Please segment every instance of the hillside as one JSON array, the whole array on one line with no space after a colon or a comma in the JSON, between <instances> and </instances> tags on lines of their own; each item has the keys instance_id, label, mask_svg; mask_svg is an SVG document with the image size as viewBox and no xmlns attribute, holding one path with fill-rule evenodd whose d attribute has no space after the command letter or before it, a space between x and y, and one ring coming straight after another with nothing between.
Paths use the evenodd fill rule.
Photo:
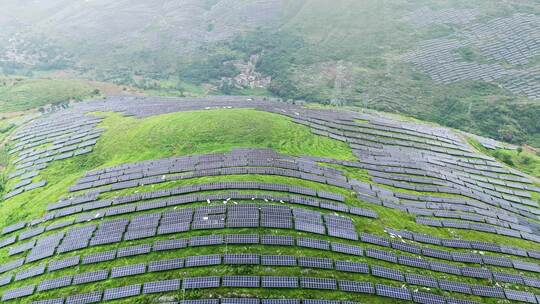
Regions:
<instances>
[{"instance_id":1,"label":"hillside","mask_svg":"<svg viewBox=\"0 0 540 304\"><path fill-rule=\"evenodd\" d=\"M3 113L16 112L39 108L51 104L69 103L70 101L81 100L91 97L95 97L99 94L99 90L93 88L88 84L80 81L67 79L36 79L14 78L0 78L0 108Z\"/></svg>"},{"instance_id":2,"label":"hillside","mask_svg":"<svg viewBox=\"0 0 540 304\"><path fill-rule=\"evenodd\" d=\"M69 70L87 78L133 86L159 94L182 96L225 94L271 95L285 99L296 99L327 103L354 105L403 114L514 143L527 143L539 148L540 87L538 61L540 50L540 6L533 0L488 1L434 0L409 1L347 0L332 1L316 0L192 0L179 2L167 0L151 1L126 0L118 1L27 1L1 3L4 14L0 14L0 66L4 73L29 75L38 71Z\"/></svg>"},{"instance_id":3,"label":"hillside","mask_svg":"<svg viewBox=\"0 0 540 304\"><path fill-rule=\"evenodd\" d=\"M8 303L225 303L312 303L540 303L540 185L528 175L507 167L482 151L508 145L435 125L384 113L278 102L265 97L222 96L199 98L112 96L105 99L75 103L71 107L37 117L11 130L8 142L6 189L0 207L0 301Z\"/></svg>"}]
</instances>

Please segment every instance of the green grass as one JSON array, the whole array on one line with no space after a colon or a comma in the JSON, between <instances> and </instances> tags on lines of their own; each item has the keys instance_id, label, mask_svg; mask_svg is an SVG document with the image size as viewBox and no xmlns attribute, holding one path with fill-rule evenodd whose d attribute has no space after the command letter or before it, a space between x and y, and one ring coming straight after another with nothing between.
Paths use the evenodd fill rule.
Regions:
<instances>
[{"instance_id":1,"label":"green grass","mask_svg":"<svg viewBox=\"0 0 540 304\"><path fill-rule=\"evenodd\" d=\"M22 78L0 78L0 112L9 112L22 111L40 107L48 104L67 101L71 99L80 100L91 97L95 89L83 81L66 79L52 79L42 78L38 79Z\"/></svg>"},{"instance_id":2,"label":"green grass","mask_svg":"<svg viewBox=\"0 0 540 304\"><path fill-rule=\"evenodd\" d=\"M164 114L140 119L113 113L93 113L105 117L100 126L106 130L100 138L92 153L52 163L43 173L43 178L49 181L47 186L6 200L0 210L0 221L4 226L18 221L36 218L42 215L47 204L54 202L61 196L67 194L67 189L88 170L143 160L202 153L225 152L237 147L270 148L287 155L308 155L346 160L355 159L346 143L313 134L307 127L295 123L285 116L248 109L221 109ZM328 185L287 177L260 175L231 175L193 178L104 193L99 198L106 198L198 183L225 181L255 181L295 185L344 194L348 205L366 208L376 211L379 215L378 220L349 215L354 221L357 231L386 236L383 228L403 229L430 234L438 237L485 240L526 248L536 248L537 244L523 240L479 232L453 229L440 229L416 224L413 216L400 211L359 201L351 191ZM71 293L77 293L175 277L219 275L285 275L330 277L353 280L378 282L398 286L400 283L359 274L342 273L331 270L311 270L292 267L251 267L220 266L183 269L161 273L150 273L138 276L104 281L40 293L20 302L27 303L38 298L59 296ZM430 271L377 261L363 257L354 257L337 253L294 247L233 245L192 248L119 259L113 261L64 270L10 284L8 289L67 274L153 260L194 255L241 252L264 254L283 254L324 257L336 259L362 261L421 274L430 274ZM391 299L361 295L307 290L255 289L220 289L193 291L178 295L187 298L200 298L222 296L242 296L345 299L375 303L394 303ZM180 234L175 237L186 237L211 233L248 233L275 234L315 237L315 235L294 231L257 228L259 229L229 229L206 231L192 231ZM93 247L55 257L59 258L156 241L170 236L159 236L150 239ZM370 177L366 170L336 165L324 164L341 170L349 177L370 183ZM156 298L152 296L144 296L114 303L152 303ZM473 283L471 279L436 273L431 273L439 277ZM336 239L328 236L317 236L318 238L352 244L357 242ZM0 264L8 260L6 247L0 250ZM167 207L136 214L164 211L173 208ZM180 207L203 206L206 202L200 202ZM430 292L461 297L435 289ZM304 208L330 213L335 212L302 206ZM360 243L365 248L378 246ZM401 189L391 188L395 191L408 192ZM498 303L495 299L485 303ZM468 299L481 300L475 296ZM515 272L511 268L504 271ZM476 283L488 283L480 280ZM57 220L63 221L72 217Z\"/></svg>"},{"instance_id":3,"label":"green grass","mask_svg":"<svg viewBox=\"0 0 540 304\"><path fill-rule=\"evenodd\" d=\"M540 158L537 154L526 151L508 150L502 149L498 149L490 153L492 156L505 163L521 171L529 174L535 177L540 178Z\"/></svg>"},{"instance_id":4,"label":"green grass","mask_svg":"<svg viewBox=\"0 0 540 304\"><path fill-rule=\"evenodd\" d=\"M468 138L469 143L478 150L483 153L491 156L503 163L518 170L540 179L540 158L539 154L529 151L525 150L521 147L516 150L499 149L493 150L488 149L484 147L477 141L471 138Z\"/></svg>"},{"instance_id":5,"label":"green grass","mask_svg":"<svg viewBox=\"0 0 540 304\"><path fill-rule=\"evenodd\" d=\"M308 128L295 123L285 116L247 109L232 109L228 110L213 110L185 112L154 116L142 119L121 116L120 114L101 113L105 118L100 126L106 129L91 154L55 162L43 171L43 178L49 182L46 187L22 194L6 201L4 206L0 210L0 222L8 224L41 215L46 204L54 202L62 195L67 193L67 189L71 185L88 170L130 162L174 156L204 153L223 152L239 147L270 148L282 153L292 155L307 155L345 159L353 159L353 155L349 147L343 142L312 134Z\"/></svg>"}]
</instances>

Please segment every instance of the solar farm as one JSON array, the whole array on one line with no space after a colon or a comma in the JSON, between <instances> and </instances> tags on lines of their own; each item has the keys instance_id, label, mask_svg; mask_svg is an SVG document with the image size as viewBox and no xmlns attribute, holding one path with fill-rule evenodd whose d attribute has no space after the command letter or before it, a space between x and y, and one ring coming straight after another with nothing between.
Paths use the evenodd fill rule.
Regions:
<instances>
[{"instance_id":1,"label":"solar farm","mask_svg":"<svg viewBox=\"0 0 540 304\"><path fill-rule=\"evenodd\" d=\"M378 113L299 105L254 97L169 98L130 96L111 96L105 99L77 103L68 108L41 116L17 128L10 136L8 188L0 208L0 301L7 303L59 304L110 303L286 304L381 303L463 304L474 303L540 303L540 186L537 180L478 151L467 141L471 134ZM432 13L425 9L407 17L418 19L417 26L441 22L469 23L476 18L475 12L444 11L441 16L421 17ZM269 138L273 126L259 133L257 120L271 119L291 133ZM445 50L462 42L433 41L437 56L450 56ZM409 58L429 71L431 54L418 52ZM490 139L473 136L485 149L508 146ZM240 123L247 129L233 136L224 136ZM530 17L521 16L500 23L522 24ZM433 71L443 81L452 81L454 76ZM468 33L480 36L482 29L472 27ZM529 57L508 56L518 64ZM221 126L209 116L227 122ZM500 79L487 74L473 76ZM186 133L193 141L183 143ZM497 74L497 67L485 67Z\"/></svg>"},{"instance_id":2,"label":"solar farm","mask_svg":"<svg viewBox=\"0 0 540 304\"><path fill-rule=\"evenodd\" d=\"M537 15L517 13L509 16L492 18L486 22L482 22L481 18L474 9L467 10L447 9L439 11L433 11L428 8L420 8L406 17L419 29L427 26L447 24L457 26L457 34L422 41L417 48L404 54L402 58L426 74L438 84L448 84L463 81L483 81L497 84L515 94L526 96L532 99L540 99L540 71L534 60L540 53L540 19ZM483 60L473 60L462 57L458 52L463 49L471 50L482 56Z\"/></svg>"}]
</instances>

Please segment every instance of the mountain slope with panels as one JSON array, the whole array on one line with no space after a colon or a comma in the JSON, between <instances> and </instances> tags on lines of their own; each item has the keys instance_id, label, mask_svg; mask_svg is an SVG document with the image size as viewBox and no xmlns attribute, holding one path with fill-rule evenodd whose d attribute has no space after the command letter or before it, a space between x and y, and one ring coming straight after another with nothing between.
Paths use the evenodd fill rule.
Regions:
<instances>
[{"instance_id":1,"label":"mountain slope with panels","mask_svg":"<svg viewBox=\"0 0 540 304\"><path fill-rule=\"evenodd\" d=\"M10 303L298 303L540 303L540 188L535 180L474 150L463 133L432 125L403 120L373 112L365 113L329 108L314 108L257 98L229 97L186 99L123 96L75 104L72 108L40 117L18 128L11 137L8 191L0 206L0 301ZM22 187L46 180L41 187ZM498 143L487 140L481 142L487 147Z\"/></svg>"},{"instance_id":2,"label":"mountain slope with panels","mask_svg":"<svg viewBox=\"0 0 540 304\"><path fill-rule=\"evenodd\" d=\"M484 22L473 23L474 13L470 12L458 14L452 10L445 10L438 12L433 12L429 10L420 10L415 14L411 15L412 20L419 20L416 24L420 27L433 22L462 24L455 34L424 41L415 49L403 55L404 60L412 63L420 70L424 72L437 83L448 84L466 80L478 80L497 83L513 93L523 95L533 99L540 99L540 87L538 69L536 59L540 53L539 34L540 19L537 15L516 13L510 16L493 18Z\"/></svg>"}]
</instances>

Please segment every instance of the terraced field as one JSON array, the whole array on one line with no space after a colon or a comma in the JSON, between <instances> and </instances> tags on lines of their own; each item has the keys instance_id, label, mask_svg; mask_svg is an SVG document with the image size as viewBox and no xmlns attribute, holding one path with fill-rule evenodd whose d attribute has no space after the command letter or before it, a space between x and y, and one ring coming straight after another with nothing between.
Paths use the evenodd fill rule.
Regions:
<instances>
[{"instance_id":1,"label":"terraced field","mask_svg":"<svg viewBox=\"0 0 540 304\"><path fill-rule=\"evenodd\" d=\"M104 100L78 103L71 108L40 117L14 129L10 135L7 191L0 206L1 233L0 244L0 300L9 303L222 303L480 303L540 303L540 186L525 174L509 168L470 146L468 135L437 126L408 121L373 112L365 113L344 110L310 108L265 99L238 97L187 99L123 96ZM474 141L490 150L502 144L476 136Z\"/></svg>"}]
</instances>

